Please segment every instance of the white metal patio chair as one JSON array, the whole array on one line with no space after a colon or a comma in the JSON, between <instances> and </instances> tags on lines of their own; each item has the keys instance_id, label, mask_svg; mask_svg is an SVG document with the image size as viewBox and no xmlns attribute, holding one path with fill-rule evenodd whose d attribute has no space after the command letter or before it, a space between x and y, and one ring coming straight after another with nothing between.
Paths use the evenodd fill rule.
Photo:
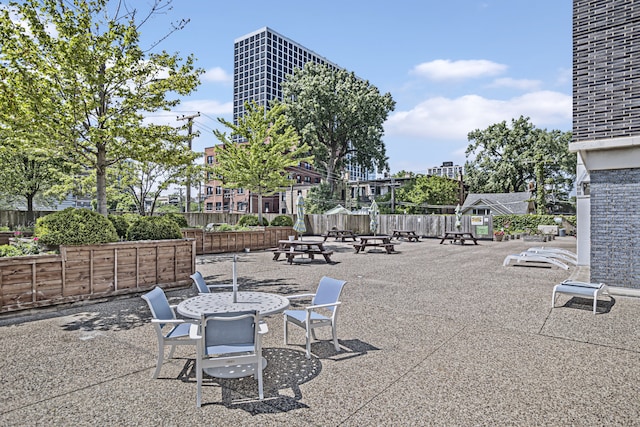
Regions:
<instances>
[{"instance_id":1,"label":"white metal patio chair","mask_svg":"<svg viewBox=\"0 0 640 427\"><path fill-rule=\"evenodd\" d=\"M255 311L248 311L210 314L204 314L201 318L199 325L192 325L190 332L190 337L197 342L196 368L197 388L197 406L201 407L203 373L206 369L208 374L216 376L210 369L220 369L228 374L242 365L252 364L254 367L251 371L258 382L258 393L260 401L264 398L263 391L263 366L261 342L261 335L268 331L267 325L259 322L259 313ZM219 377L237 377L237 375L221 375Z\"/></svg>"},{"instance_id":2,"label":"white metal patio chair","mask_svg":"<svg viewBox=\"0 0 640 427\"><path fill-rule=\"evenodd\" d=\"M158 344L158 355L156 368L152 378L157 378L164 362L164 348L167 344L171 346L168 358L172 358L174 351L176 345L194 345L197 343L189 337L189 333L191 322L183 319L177 319L174 310L175 306L170 305L162 288L156 286L153 290L141 296L147 303L153 317L151 321L157 334ZM165 334L165 326L169 328Z\"/></svg>"},{"instance_id":3,"label":"white metal patio chair","mask_svg":"<svg viewBox=\"0 0 640 427\"><path fill-rule=\"evenodd\" d=\"M215 284L211 285L206 283L205 279L199 271L197 271L189 277L193 278L192 279L196 287L199 294L207 293L211 293L212 289L221 288L231 288L234 286L231 284Z\"/></svg>"},{"instance_id":4,"label":"white metal patio chair","mask_svg":"<svg viewBox=\"0 0 640 427\"><path fill-rule=\"evenodd\" d=\"M304 294L289 296L288 299L304 298L312 297L311 305L302 310L288 310L284 311L284 339L285 345L288 345L288 324L292 323L305 329L306 347L306 357L309 359L311 355L310 347L311 339L316 340L314 329L322 327L331 327L334 346L337 353L340 351L337 335L336 325L338 310L341 303L339 298L346 281L338 280L324 276L320 281L315 294ZM320 312L326 310L328 317Z\"/></svg>"}]
</instances>

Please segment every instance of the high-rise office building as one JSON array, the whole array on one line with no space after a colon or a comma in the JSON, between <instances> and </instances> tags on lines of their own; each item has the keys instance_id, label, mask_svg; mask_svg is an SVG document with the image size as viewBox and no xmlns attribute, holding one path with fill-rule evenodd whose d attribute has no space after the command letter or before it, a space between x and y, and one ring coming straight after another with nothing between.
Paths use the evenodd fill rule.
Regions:
<instances>
[{"instance_id":1,"label":"high-rise office building","mask_svg":"<svg viewBox=\"0 0 640 427\"><path fill-rule=\"evenodd\" d=\"M234 123L245 114L244 104L248 101L254 101L259 105L268 108L271 100L282 100L282 92L281 83L286 75L293 74L294 68L302 68L308 62L321 63L337 69L343 69L325 58L267 27L264 27L234 40L234 78L233 117ZM349 180L355 181L369 178L369 173L358 166L347 166Z\"/></svg>"}]
</instances>

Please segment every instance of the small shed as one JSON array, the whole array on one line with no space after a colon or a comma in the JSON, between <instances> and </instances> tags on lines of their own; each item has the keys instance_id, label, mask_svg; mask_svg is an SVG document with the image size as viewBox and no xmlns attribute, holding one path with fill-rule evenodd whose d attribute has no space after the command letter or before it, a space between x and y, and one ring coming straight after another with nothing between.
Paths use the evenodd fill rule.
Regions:
<instances>
[{"instance_id":1,"label":"small shed","mask_svg":"<svg viewBox=\"0 0 640 427\"><path fill-rule=\"evenodd\" d=\"M347 209L342 206L343 205L338 204L337 206L325 212L325 215L340 214L350 214L351 212Z\"/></svg>"},{"instance_id":2,"label":"small shed","mask_svg":"<svg viewBox=\"0 0 640 427\"><path fill-rule=\"evenodd\" d=\"M463 215L494 215L517 214L531 214L536 212L535 203L530 192L517 192L513 193L471 193L467 196L461 210Z\"/></svg>"}]
</instances>

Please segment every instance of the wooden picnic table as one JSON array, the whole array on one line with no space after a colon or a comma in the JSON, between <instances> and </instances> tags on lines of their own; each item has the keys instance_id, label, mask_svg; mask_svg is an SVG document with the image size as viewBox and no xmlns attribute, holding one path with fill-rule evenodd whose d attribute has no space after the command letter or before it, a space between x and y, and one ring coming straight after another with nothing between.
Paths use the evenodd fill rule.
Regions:
<instances>
[{"instance_id":1,"label":"wooden picnic table","mask_svg":"<svg viewBox=\"0 0 640 427\"><path fill-rule=\"evenodd\" d=\"M360 241L353 244L356 253L359 253L360 251L365 252L366 247L381 247L385 249L388 254L394 253L394 245L391 241L391 236L387 235L371 235L369 236L358 236Z\"/></svg>"},{"instance_id":2,"label":"wooden picnic table","mask_svg":"<svg viewBox=\"0 0 640 427\"><path fill-rule=\"evenodd\" d=\"M324 249L324 241L316 240L279 240L278 247L274 251L274 255L273 260L279 260L280 255L284 254L291 265L295 256L298 255L306 255L313 260L315 255L322 255L327 263L331 263L331 256L334 252Z\"/></svg>"},{"instance_id":3,"label":"wooden picnic table","mask_svg":"<svg viewBox=\"0 0 640 427\"><path fill-rule=\"evenodd\" d=\"M460 244L464 245L466 239L473 240L474 244L477 245L477 238L471 232L453 231L449 231L445 233L440 242L441 245L446 239L451 239L451 243L456 243L457 240Z\"/></svg>"},{"instance_id":4,"label":"wooden picnic table","mask_svg":"<svg viewBox=\"0 0 640 427\"><path fill-rule=\"evenodd\" d=\"M328 237L335 237L335 241L340 240L344 242L346 238L352 238L355 243L357 235L351 230L345 230L331 229L324 233L323 236L325 243Z\"/></svg>"},{"instance_id":5,"label":"wooden picnic table","mask_svg":"<svg viewBox=\"0 0 640 427\"><path fill-rule=\"evenodd\" d=\"M419 237L415 232L414 230L402 230L394 229L392 234L392 238L395 238L399 240L401 239L405 239L411 241L419 241Z\"/></svg>"}]
</instances>

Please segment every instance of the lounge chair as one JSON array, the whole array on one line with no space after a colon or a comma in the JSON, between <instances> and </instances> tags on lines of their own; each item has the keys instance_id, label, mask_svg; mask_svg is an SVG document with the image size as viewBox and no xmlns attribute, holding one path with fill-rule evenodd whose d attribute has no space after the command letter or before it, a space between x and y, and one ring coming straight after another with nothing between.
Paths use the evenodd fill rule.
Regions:
<instances>
[{"instance_id":1,"label":"lounge chair","mask_svg":"<svg viewBox=\"0 0 640 427\"><path fill-rule=\"evenodd\" d=\"M552 297L552 308L555 308L556 297L558 293L567 294L572 296L585 297L589 297L593 298L593 314L597 314L597 298L601 295L605 294L609 296L608 286L602 283L590 283L570 280L566 280L561 283L554 286Z\"/></svg>"},{"instance_id":2,"label":"lounge chair","mask_svg":"<svg viewBox=\"0 0 640 427\"><path fill-rule=\"evenodd\" d=\"M554 265L565 270L569 269L568 265L558 259L560 257L558 254L544 253L540 253L525 251L518 254L507 255L503 262L503 266L507 266L510 265L511 261L516 261L520 265L525 265L528 263L533 263L537 264L544 263Z\"/></svg>"}]
</instances>

